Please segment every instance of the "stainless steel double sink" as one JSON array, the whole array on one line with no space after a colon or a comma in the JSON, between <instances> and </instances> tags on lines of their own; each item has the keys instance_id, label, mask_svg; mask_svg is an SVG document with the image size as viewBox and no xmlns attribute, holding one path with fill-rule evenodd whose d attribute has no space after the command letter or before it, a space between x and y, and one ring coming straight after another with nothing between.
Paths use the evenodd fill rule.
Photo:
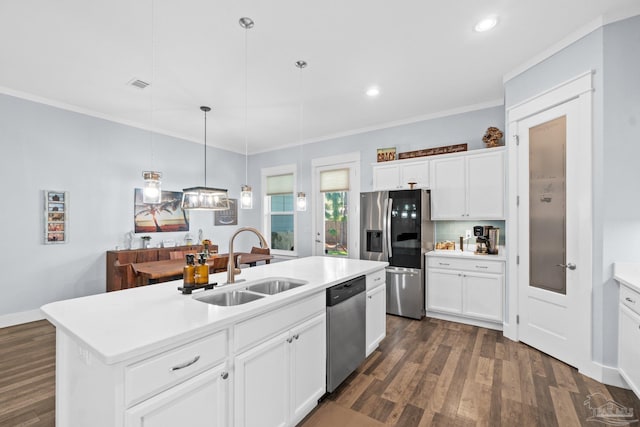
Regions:
<instances>
[{"instance_id":1,"label":"stainless steel double sink","mask_svg":"<svg viewBox=\"0 0 640 427\"><path fill-rule=\"evenodd\" d=\"M225 292L213 291L209 291L202 295L195 296L194 299L205 303L220 306L235 306L261 299L269 295L272 295L287 291L307 284L308 282L300 280L287 278L266 278L247 285L240 289L236 289Z\"/></svg>"}]
</instances>

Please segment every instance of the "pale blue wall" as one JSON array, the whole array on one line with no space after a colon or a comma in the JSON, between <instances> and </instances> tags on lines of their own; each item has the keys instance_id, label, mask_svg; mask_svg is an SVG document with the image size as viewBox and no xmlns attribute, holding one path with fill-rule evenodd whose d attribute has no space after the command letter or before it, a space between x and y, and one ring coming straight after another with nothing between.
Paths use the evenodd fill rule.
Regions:
<instances>
[{"instance_id":1,"label":"pale blue wall","mask_svg":"<svg viewBox=\"0 0 640 427\"><path fill-rule=\"evenodd\" d=\"M640 156L640 78L640 57L637 50L640 45L640 17L636 16L604 27L591 33L539 64L505 83L505 109L589 70L594 70L593 119L593 263L592 267L593 279L593 360L608 366L617 366L617 310L618 288L612 277L612 263L616 261L640 261L640 200L637 188L640 181L640 170L637 166L637 161Z\"/></svg>"},{"instance_id":2,"label":"pale blue wall","mask_svg":"<svg viewBox=\"0 0 640 427\"><path fill-rule=\"evenodd\" d=\"M105 292L105 251L123 245L124 234L133 228L133 189L142 185L141 171L153 166L164 173L163 186L165 190L179 191L183 188L203 184L203 145L157 134L154 140L154 165L150 160L151 137L146 131L0 94L0 177L4 204L0 212L2 227L0 231L0 315L36 309L47 302ZM43 245L43 193L45 189L70 191L69 240L67 244ZM244 167L244 156L209 147L208 184L229 188L232 197L238 198ZM191 233L196 237L199 228L225 251L230 233L237 227L214 227L212 213L197 212L191 215ZM169 237L182 242L185 233L150 233L154 245ZM240 211L239 223L244 224L244 212Z\"/></svg>"},{"instance_id":3,"label":"pale blue wall","mask_svg":"<svg viewBox=\"0 0 640 427\"><path fill-rule=\"evenodd\" d=\"M504 129L504 108L500 106L425 121L347 136L309 144L299 147L271 151L251 156L249 180L254 189L254 208L248 221L262 225L260 193L261 168L296 163L299 173L299 191L311 193L311 163L312 159L360 151L361 161L361 192L372 191L372 163L376 163L376 149L384 147L396 147L398 153L426 148L463 143L467 143L469 150L485 148L481 138L488 127L495 126ZM298 256L308 256L312 254L312 212L297 212L299 232Z\"/></svg>"}]
</instances>

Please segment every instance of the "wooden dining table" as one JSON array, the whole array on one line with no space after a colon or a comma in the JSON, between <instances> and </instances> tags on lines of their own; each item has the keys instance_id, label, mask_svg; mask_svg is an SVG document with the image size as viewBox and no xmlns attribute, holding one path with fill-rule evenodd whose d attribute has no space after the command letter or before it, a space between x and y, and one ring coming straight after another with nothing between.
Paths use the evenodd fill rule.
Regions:
<instances>
[{"instance_id":1,"label":"wooden dining table","mask_svg":"<svg viewBox=\"0 0 640 427\"><path fill-rule=\"evenodd\" d=\"M143 282L148 283L155 283L159 281L170 279L178 279L182 277L185 261L180 259L175 260L166 260L138 263L133 263L132 266L136 275L142 278ZM273 256L268 254L238 253L234 253L234 258L237 266L239 260L241 264L247 264L253 267L259 262L269 263ZM229 254L216 254L209 257L206 261L211 269L216 259L224 258L228 260Z\"/></svg>"}]
</instances>

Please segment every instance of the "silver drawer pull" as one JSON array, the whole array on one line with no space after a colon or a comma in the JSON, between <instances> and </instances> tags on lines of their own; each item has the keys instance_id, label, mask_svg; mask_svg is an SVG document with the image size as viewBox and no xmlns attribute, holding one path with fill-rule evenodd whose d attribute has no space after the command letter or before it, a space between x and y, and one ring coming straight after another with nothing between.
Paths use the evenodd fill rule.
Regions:
<instances>
[{"instance_id":1,"label":"silver drawer pull","mask_svg":"<svg viewBox=\"0 0 640 427\"><path fill-rule=\"evenodd\" d=\"M294 337L297 341L299 338L299 334L295 334L297 335L294 335L293 339Z\"/></svg>"},{"instance_id":2,"label":"silver drawer pull","mask_svg":"<svg viewBox=\"0 0 640 427\"><path fill-rule=\"evenodd\" d=\"M190 366L196 363L200 358L200 356L198 355L191 360L171 368L170 371L174 371L182 369Z\"/></svg>"},{"instance_id":3,"label":"silver drawer pull","mask_svg":"<svg viewBox=\"0 0 640 427\"><path fill-rule=\"evenodd\" d=\"M379 281L383 278L380 277L376 277L378 278L374 279L375 282Z\"/></svg>"},{"instance_id":4,"label":"silver drawer pull","mask_svg":"<svg viewBox=\"0 0 640 427\"><path fill-rule=\"evenodd\" d=\"M372 299L372 296L368 296L368 299Z\"/></svg>"},{"instance_id":5,"label":"silver drawer pull","mask_svg":"<svg viewBox=\"0 0 640 427\"><path fill-rule=\"evenodd\" d=\"M224 372L221 374L221 378L224 380L226 380L227 379L229 375L228 372Z\"/></svg>"},{"instance_id":6,"label":"silver drawer pull","mask_svg":"<svg viewBox=\"0 0 640 427\"><path fill-rule=\"evenodd\" d=\"M483 269L488 269L488 266L482 266L476 265L476 268Z\"/></svg>"},{"instance_id":7,"label":"silver drawer pull","mask_svg":"<svg viewBox=\"0 0 640 427\"><path fill-rule=\"evenodd\" d=\"M625 299L626 301L631 303L634 304L635 304L635 301L630 298L631 297L626 297Z\"/></svg>"},{"instance_id":8,"label":"silver drawer pull","mask_svg":"<svg viewBox=\"0 0 640 427\"><path fill-rule=\"evenodd\" d=\"M289 338L285 341L288 343L292 343L293 339L292 337Z\"/></svg>"},{"instance_id":9,"label":"silver drawer pull","mask_svg":"<svg viewBox=\"0 0 640 427\"><path fill-rule=\"evenodd\" d=\"M447 266L451 265L449 263L445 263L439 262L439 265Z\"/></svg>"}]
</instances>

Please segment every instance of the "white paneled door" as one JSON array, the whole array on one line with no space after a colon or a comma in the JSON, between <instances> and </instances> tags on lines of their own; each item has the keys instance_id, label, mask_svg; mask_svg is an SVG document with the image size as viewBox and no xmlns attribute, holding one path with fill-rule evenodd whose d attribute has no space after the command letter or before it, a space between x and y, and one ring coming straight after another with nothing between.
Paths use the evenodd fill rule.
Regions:
<instances>
[{"instance_id":1,"label":"white paneled door","mask_svg":"<svg viewBox=\"0 0 640 427\"><path fill-rule=\"evenodd\" d=\"M590 357L590 305L591 234L590 230L591 212L591 148L588 100L579 97L530 115L510 125L517 135L518 217L518 294L519 336L520 340L573 366L582 367Z\"/></svg>"}]
</instances>

